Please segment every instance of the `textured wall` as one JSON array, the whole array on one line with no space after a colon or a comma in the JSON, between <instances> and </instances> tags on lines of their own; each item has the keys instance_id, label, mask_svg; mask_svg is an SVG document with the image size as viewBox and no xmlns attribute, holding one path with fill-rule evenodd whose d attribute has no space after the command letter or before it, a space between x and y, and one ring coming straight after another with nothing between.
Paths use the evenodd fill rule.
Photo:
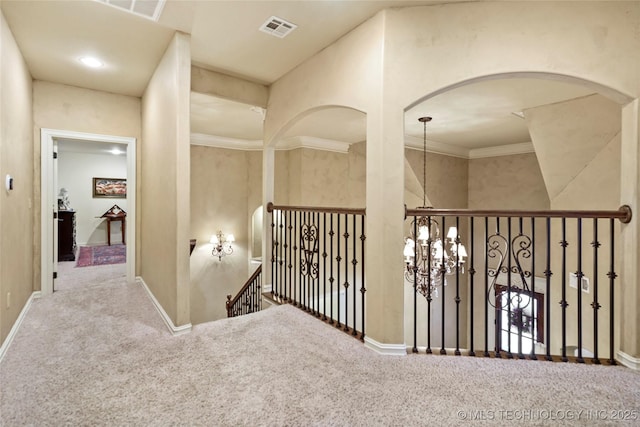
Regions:
<instances>
[{"instance_id":1,"label":"textured wall","mask_svg":"<svg viewBox=\"0 0 640 427\"><path fill-rule=\"evenodd\" d=\"M141 154L140 212L144 219L141 223L141 243L140 274L175 325L185 325L190 323L189 295L190 287L189 254L190 226L189 218L190 158L189 106L190 86L190 57L189 36L177 32L150 80L142 99L142 124L143 140Z\"/></svg>"},{"instance_id":2,"label":"textured wall","mask_svg":"<svg viewBox=\"0 0 640 427\"><path fill-rule=\"evenodd\" d=\"M79 88L42 81L33 81L33 128L35 156L33 160L35 187L34 200L40 201L40 128L46 128L109 135L134 137L140 142L141 134L141 103L139 98ZM34 266L34 284L39 289L41 280L40 273L40 203L34 203L34 231L35 235ZM139 272L140 246L140 239L137 235L136 249L137 273ZM136 217L136 229L139 230L141 214ZM140 158L138 154L136 169L140 172ZM140 146L138 142L137 147L139 155ZM137 212L140 212L138 199Z\"/></svg>"},{"instance_id":3,"label":"textured wall","mask_svg":"<svg viewBox=\"0 0 640 427\"><path fill-rule=\"evenodd\" d=\"M621 166L621 106L599 95L587 97L532 109L525 112L536 151L541 153L540 158L541 168L551 197L550 204L551 209L616 209L620 206ZM561 249L555 242L562 240L562 233L559 223L552 228L552 251L556 254L552 258L552 301L561 300L562 282L569 283L569 273L577 271L577 220L567 220L566 238L569 243L567 250L567 272L562 274ZM593 299L594 275L594 264L592 256L593 222L585 219L582 232L583 245L582 270L592 287L591 293L582 293L583 325L593 325L593 310L590 305ZM610 307L607 282L606 272L610 270L608 255L609 246L608 221L601 221L598 239L601 243L598 265L600 287L599 300L602 307L599 311L600 322L604 327L608 326ZM567 300L569 305L567 346L577 346L577 291L568 286ZM560 334L552 334L550 342L553 351L560 351L562 343ZM590 332L584 335L583 348L594 351L594 343ZM599 343L600 355L608 346L608 334L601 333ZM551 314L556 320L562 316L558 305L552 305ZM622 299L616 299L615 319L620 319ZM618 257L615 267L616 272L621 272L621 257ZM620 254L621 245L618 240L616 253ZM621 225L616 221L615 228L618 234ZM618 334L615 342L620 342Z\"/></svg>"},{"instance_id":4,"label":"textured wall","mask_svg":"<svg viewBox=\"0 0 640 427\"><path fill-rule=\"evenodd\" d=\"M468 188L469 160L456 157L427 152L426 159L426 189L428 206L439 208L467 208ZM413 174L422 187L423 177L423 154L422 150L405 149L405 155L411 170L405 170L406 174ZM408 207L417 207L422 205L422 189L420 187L420 205Z\"/></svg>"},{"instance_id":5,"label":"textured wall","mask_svg":"<svg viewBox=\"0 0 640 427\"><path fill-rule=\"evenodd\" d=\"M297 206L332 207L346 207L361 208L365 206L366 190L365 174L366 170L366 142L351 145L348 153L342 153L306 148L302 148L276 152L275 189L276 199L275 204L281 204Z\"/></svg>"},{"instance_id":6,"label":"textured wall","mask_svg":"<svg viewBox=\"0 0 640 427\"><path fill-rule=\"evenodd\" d=\"M549 199L535 153L524 154L474 159L469 160L469 189L468 208L473 209L524 209L545 210L549 209Z\"/></svg>"},{"instance_id":7,"label":"textured wall","mask_svg":"<svg viewBox=\"0 0 640 427\"><path fill-rule=\"evenodd\" d=\"M193 324L220 319L226 317L225 301L228 294L235 295L240 288L252 273L249 269L251 216L261 201L261 152L256 152L199 146L191 146L191 237L197 239L198 243L191 257L191 320ZM226 234L233 233L235 238L234 253L219 260L211 255L212 247L208 239L219 230Z\"/></svg>"},{"instance_id":8,"label":"textured wall","mask_svg":"<svg viewBox=\"0 0 640 427\"><path fill-rule=\"evenodd\" d=\"M4 17L0 11L0 176L10 174L14 179L14 190L7 192L3 186L0 192L0 279L0 344L3 343L29 297L34 290L33 255L34 244L33 215L34 196L32 112L32 78Z\"/></svg>"}]
</instances>

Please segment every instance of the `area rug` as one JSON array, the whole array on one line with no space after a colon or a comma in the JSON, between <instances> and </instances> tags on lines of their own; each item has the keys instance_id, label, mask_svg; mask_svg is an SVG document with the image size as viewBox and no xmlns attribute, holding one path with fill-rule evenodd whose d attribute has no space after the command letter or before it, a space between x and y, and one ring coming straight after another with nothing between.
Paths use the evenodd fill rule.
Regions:
<instances>
[{"instance_id":1,"label":"area rug","mask_svg":"<svg viewBox=\"0 0 640 427\"><path fill-rule=\"evenodd\" d=\"M88 246L83 246L79 248L78 257L76 267L82 267L126 263L126 245L120 244L116 245Z\"/></svg>"}]
</instances>

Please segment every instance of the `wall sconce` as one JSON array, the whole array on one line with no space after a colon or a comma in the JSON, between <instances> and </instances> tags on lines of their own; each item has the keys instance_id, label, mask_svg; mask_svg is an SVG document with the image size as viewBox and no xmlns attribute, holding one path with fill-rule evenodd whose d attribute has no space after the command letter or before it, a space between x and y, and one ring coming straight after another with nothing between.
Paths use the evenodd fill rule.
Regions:
<instances>
[{"instance_id":1,"label":"wall sconce","mask_svg":"<svg viewBox=\"0 0 640 427\"><path fill-rule=\"evenodd\" d=\"M233 249L232 244L235 240L233 233L226 236L219 230L218 233L214 235L212 235L210 241L213 245L212 256L217 256L221 262L222 257L233 254Z\"/></svg>"}]
</instances>

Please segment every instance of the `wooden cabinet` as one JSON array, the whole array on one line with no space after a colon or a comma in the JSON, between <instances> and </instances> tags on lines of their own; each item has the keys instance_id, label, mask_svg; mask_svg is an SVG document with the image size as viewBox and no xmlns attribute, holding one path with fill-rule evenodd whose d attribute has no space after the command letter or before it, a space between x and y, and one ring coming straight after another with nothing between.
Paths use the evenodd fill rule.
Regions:
<instances>
[{"instance_id":1,"label":"wooden cabinet","mask_svg":"<svg viewBox=\"0 0 640 427\"><path fill-rule=\"evenodd\" d=\"M58 261L75 261L76 243L76 224L75 211L70 211L60 210L58 213Z\"/></svg>"}]
</instances>

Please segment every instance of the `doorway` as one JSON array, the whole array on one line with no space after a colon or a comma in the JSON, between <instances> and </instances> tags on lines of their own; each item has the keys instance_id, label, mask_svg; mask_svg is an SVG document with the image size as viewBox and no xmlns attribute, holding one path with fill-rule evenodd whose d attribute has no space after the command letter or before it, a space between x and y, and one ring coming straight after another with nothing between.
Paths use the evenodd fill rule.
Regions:
<instances>
[{"instance_id":1,"label":"doorway","mask_svg":"<svg viewBox=\"0 0 640 427\"><path fill-rule=\"evenodd\" d=\"M123 230L122 243L126 242L124 249L126 253L126 278L128 283L135 282L135 240L136 196L135 192L136 184L136 139L132 137L124 137L76 132L71 131L48 129L41 129L41 271L41 289L43 295L51 294L54 290L55 281L58 271L58 216L60 192L57 184L58 178L57 164L58 160L58 144L83 144L88 148L95 143L94 148L108 144L126 155L126 197L107 200L108 204L116 206L120 200L122 204L126 204L126 227L116 227ZM94 184L90 179L80 187L88 193L93 191ZM88 241L95 237L83 236L83 241ZM115 177L96 177L98 178L123 178Z\"/></svg>"}]
</instances>

